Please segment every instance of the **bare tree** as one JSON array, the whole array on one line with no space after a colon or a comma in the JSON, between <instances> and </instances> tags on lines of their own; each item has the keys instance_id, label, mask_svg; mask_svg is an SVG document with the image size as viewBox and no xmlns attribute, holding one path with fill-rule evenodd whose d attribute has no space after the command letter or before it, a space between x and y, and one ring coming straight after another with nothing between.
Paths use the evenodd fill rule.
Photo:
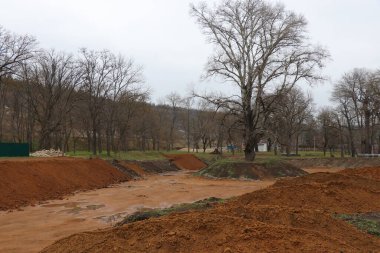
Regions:
<instances>
[{"instance_id":1,"label":"bare tree","mask_svg":"<svg viewBox=\"0 0 380 253\"><path fill-rule=\"evenodd\" d=\"M64 133L65 122L69 114L74 107L73 94L78 87L81 75L72 56L61 53L57 53L53 51L43 51L38 55L33 63L28 64L24 64L22 75L24 81L27 84L26 88L29 104L38 123L40 131L39 138L39 148L44 149L48 149L53 147L52 138L52 134L59 132ZM59 143L55 142L54 148L64 148L65 138L60 138Z\"/></svg>"},{"instance_id":2,"label":"bare tree","mask_svg":"<svg viewBox=\"0 0 380 253\"><path fill-rule=\"evenodd\" d=\"M341 157L345 156L344 155L343 150L343 131L340 118L338 113L336 112L335 108L327 107L323 107L320 111L317 116L318 121L322 135L324 156L326 156L327 147L330 152L330 156L333 156L332 150L337 146L340 145L341 151Z\"/></svg>"},{"instance_id":3,"label":"bare tree","mask_svg":"<svg viewBox=\"0 0 380 253\"><path fill-rule=\"evenodd\" d=\"M35 52L36 41L33 37L26 35L21 35L13 34L0 26L0 84L3 77L9 75L14 74L20 65L22 63L33 57Z\"/></svg>"},{"instance_id":4,"label":"bare tree","mask_svg":"<svg viewBox=\"0 0 380 253\"><path fill-rule=\"evenodd\" d=\"M263 135L265 125L270 109L277 97L288 91L301 80L314 81L322 78L315 71L323 66L323 61L327 56L327 52L323 49L309 45L306 36L306 21L304 17L285 10L283 6L278 4L273 5L260 0L226 0L213 9L208 8L206 3L191 7L191 13L196 19L202 30L208 39L215 47L214 54L210 57L206 71L206 77L218 76L240 88L240 94L223 97L204 96L207 100L232 110L237 110L240 115L240 121L244 130L245 160L255 160L255 147ZM263 102L266 96L266 103Z\"/></svg>"},{"instance_id":5,"label":"bare tree","mask_svg":"<svg viewBox=\"0 0 380 253\"><path fill-rule=\"evenodd\" d=\"M120 117L122 103L120 102L127 100L138 100L140 96L145 95L146 91L143 91L139 85L143 82L142 73L142 67L136 66L132 60L119 55L117 58L114 58L114 62L112 67L110 85L110 89L107 95L107 99L105 109L106 133L106 145L107 155L110 156L111 154L111 147L114 147L114 138L116 130L116 122L119 115Z\"/></svg>"},{"instance_id":6,"label":"bare tree","mask_svg":"<svg viewBox=\"0 0 380 253\"><path fill-rule=\"evenodd\" d=\"M20 64L25 62L33 57L35 51L36 41L33 37L26 35L21 35L13 34L0 26L0 142L3 134L3 120L5 112L6 98L6 87L3 82L4 77L14 75L20 67Z\"/></svg>"},{"instance_id":7,"label":"bare tree","mask_svg":"<svg viewBox=\"0 0 380 253\"><path fill-rule=\"evenodd\" d=\"M376 72L363 69L355 69L343 75L343 77L334 86L332 100L338 103L341 113L345 118L350 137L351 155L354 156L356 152L355 136L359 138L362 153L371 153L374 142L375 129L378 118L379 106L378 107L379 99L378 88L380 85L380 80Z\"/></svg>"},{"instance_id":8,"label":"bare tree","mask_svg":"<svg viewBox=\"0 0 380 253\"><path fill-rule=\"evenodd\" d=\"M170 109L169 111L170 119L169 134L168 139L168 145L167 150L171 150L174 148L175 132L176 126L178 119L178 111L182 100L181 96L177 93L176 92L172 92L166 96L166 100Z\"/></svg>"},{"instance_id":9,"label":"bare tree","mask_svg":"<svg viewBox=\"0 0 380 253\"><path fill-rule=\"evenodd\" d=\"M298 150L298 138L308 119L312 117L312 99L310 95L305 96L303 92L298 87L293 87L289 92L278 99L274 112L274 116L271 118L272 132L277 133L279 142L286 146L286 154L290 155L292 144L296 141L296 154Z\"/></svg>"},{"instance_id":10,"label":"bare tree","mask_svg":"<svg viewBox=\"0 0 380 253\"><path fill-rule=\"evenodd\" d=\"M80 49L80 61L81 71L83 72L82 87L82 91L86 102L88 115L90 120L89 122L91 135L92 151L93 155L97 155L98 151L101 152L101 133L102 113L104 113L104 108L107 97L111 90L112 72L113 71L114 55L107 51L89 51L86 49Z\"/></svg>"}]
</instances>

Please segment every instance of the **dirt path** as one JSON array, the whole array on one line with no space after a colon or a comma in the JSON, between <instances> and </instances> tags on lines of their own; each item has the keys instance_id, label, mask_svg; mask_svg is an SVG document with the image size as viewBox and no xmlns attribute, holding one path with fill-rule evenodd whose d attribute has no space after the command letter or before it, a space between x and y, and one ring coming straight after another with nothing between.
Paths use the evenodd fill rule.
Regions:
<instances>
[{"instance_id":1,"label":"dirt path","mask_svg":"<svg viewBox=\"0 0 380 253\"><path fill-rule=\"evenodd\" d=\"M145 180L122 183L113 187L79 193L61 200L54 200L38 206L25 208L21 211L7 212L0 212L0 252L37 252L57 240L74 233L108 227L118 221L124 216L141 208L167 207L176 203L191 202L213 196L214 197L226 198L239 195L269 186L274 181L247 181L223 180L211 180L193 177L187 172L182 171L163 175L151 176Z\"/></svg>"}]
</instances>

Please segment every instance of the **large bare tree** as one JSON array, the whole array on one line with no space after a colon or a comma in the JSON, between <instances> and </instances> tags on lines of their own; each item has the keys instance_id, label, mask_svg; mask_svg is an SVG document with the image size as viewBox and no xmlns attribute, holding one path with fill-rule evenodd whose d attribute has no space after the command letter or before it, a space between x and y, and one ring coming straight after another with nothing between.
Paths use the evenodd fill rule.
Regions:
<instances>
[{"instance_id":1,"label":"large bare tree","mask_svg":"<svg viewBox=\"0 0 380 253\"><path fill-rule=\"evenodd\" d=\"M208 61L205 78L217 76L231 83L239 88L240 93L235 95L222 97L204 96L208 100L219 105L230 109L240 115L240 122L243 128L245 160L255 160L255 147L263 134L265 125L271 108L277 97L290 90L294 85L302 80L311 82L322 78L317 72L323 65L323 60L329 55L324 49L310 45L307 38L306 27L307 23L304 17L287 10L280 4L273 5L261 0L226 0L210 9L205 2L196 6L191 4L191 14L196 20L209 42L214 45L214 52Z\"/></svg>"},{"instance_id":2,"label":"large bare tree","mask_svg":"<svg viewBox=\"0 0 380 253\"><path fill-rule=\"evenodd\" d=\"M0 26L0 142L2 138L3 120L5 112L6 98L6 87L3 82L3 77L14 75L19 68L21 63L23 63L33 57L35 51L36 41L33 37L26 35L18 35L12 33Z\"/></svg>"}]
</instances>

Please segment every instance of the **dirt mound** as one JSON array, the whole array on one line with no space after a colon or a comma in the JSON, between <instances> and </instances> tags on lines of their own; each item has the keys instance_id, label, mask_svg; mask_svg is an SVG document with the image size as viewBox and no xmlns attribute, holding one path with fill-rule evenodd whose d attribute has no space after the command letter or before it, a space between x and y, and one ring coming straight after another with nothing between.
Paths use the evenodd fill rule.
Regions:
<instances>
[{"instance_id":1,"label":"dirt mound","mask_svg":"<svg viewBox=\"0 0 380 253\"><path fill-rule=\"evenodd\" d=\"M164 156L169 159L174 165L181 169L190 170L199 170L204 168L208 166L202 161L195 156L191 154L170 154Z\"/></svg>"},{"instance_id":2,"label":"dirt mound","mask_svg":"<svg viewBox=\"0 0 380 253\"><path fill-rule=\"evenodd\" d=\"M115 160L112 160L111 164L120 171L125 174L131 179L137 179L141 178L141 174L137 173L136 170L136 166L134 166L131 164L125 163L121 163L120 161L113 159Z\"/></svg>"},{"instance_id":3,"label":"dirt mound","mask_svg":"<svg viewBox=\"0 0 380 253\"><path fill-rule=\"evenodd\" d=\"M339 213L369 212L376 211L380 211L380 185L378 181L358 176L351 176L339 174L327 173L315 173L303 177L286 180L282 180L277 182L272 186L265 189L241 196L237 201L245 204L274 205L288 206L290 207L316 209ZM359 168L357 173L360 174L360 169Z\"/></svg>"},{"instance_id":4,"label":"dirt mound","mask_svg":"<svg viewBox=\"0 0 380 253\"><path fill-rule=\"evenodd\" d=\"M274 161L266 163L259 163L245 162L229 160L221 160L223 161L218 161L206 168L201 170L196 174L203 176L214 178L224 178L247 179L252 179L256 180L263 179L271 179L281 177L291 177L302 176L308 174L308 173L288 163L280 161Z\"/></svg>"},{"instance_id":5,"label":"dirt mound","mask_svg":"<svg viewBox=\"0 0 380 253\"><path fill-rule=\"evenodd\" d=\"M105 187L111 184L129 180L127 176L106 162L102 160L95 159L91 160L68 158L38 158L34 159L12 160L0 161L0 210L14 209L20 207L51 199L61 198L63 196L81 190L87 190Z\"/></svg>"},{"instance_id":6,"label":"dirt mound","mask_svg":"<svg viewBox=\"0 0 380 253\"><path fill-rule=\"evenodd\" d=\"M380 241L360 232L344 222L332 219L329 215L293 209L270 207L251 209L226 209L222 207L214 210L193 212L182 214L176 214L156 219L152 219L125 225L124 227L77 234L59 241L45 249L41 252L107 252L111 251L116 252L343 252L375 252L380 245ZM255 215L262 217L268 217L259 221Z\"/></svg>"},{"instance_id":7,"label":"dirt mound","mask_svg":"<svg viewBox=\"0 0 380 253\"><path fill-rule=\"evenodd\" d=\"M370 168L352 169L347 169L340 172L338 173L345 175L359 176L362 177L375 180L380 181L380 167L373 167L375 168Z\"/></svg>"},{"instance_id":8,"label":"dirt mound","mask_svg":"<svg viewBox=\"0 0 380 253\"><path fill-rule=\"evenodd\" d=\"M145 173L156 174L180 170L178 167L168 161L164 161L166 160L162 161L140 161L136 162L137 165L145 171Z\"/></svg>"},{"instance_id":9,"label":"dirt mound","mask_svg":"<svg viewBox=\"0 0 380 253\"><path fill-rule=\"evenodd\" d=\"M133 171L139 175L142 176L146 175L147 173L137 162L129 161L119 161L119 165L120 164L125 167Z\"/></svg>"}]
</instances>

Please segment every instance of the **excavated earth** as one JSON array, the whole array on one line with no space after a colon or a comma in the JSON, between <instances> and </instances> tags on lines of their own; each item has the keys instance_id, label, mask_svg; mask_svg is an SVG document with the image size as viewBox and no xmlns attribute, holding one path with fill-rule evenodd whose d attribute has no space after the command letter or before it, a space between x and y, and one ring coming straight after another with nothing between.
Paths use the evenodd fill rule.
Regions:
<instances>
[{"instance_id":1,"label":"excavated earth","mask_svg":"<svg viewBox=\"0 0 380 253\"><path fill-rule=\"evenodd\" d=\"M343 221L333 218L336 213L380 212L380 167L346 170L336 173L316 173L292 179L284 179L267 188L243 195L228 202L211 209L174 214L164 217L150 219L129 224L120 227L76 234L63 239L46 248L41 252L380 252L380 238L363 232Z\"/></svg>"},{"instance_id":2,"label":"excavated earth","mask_svg":"<svg viewBox=\"0 0 380 253\"><path fill-rule=\"evenodd\" d=\"M79 191L89 190L107 187L109 185L129 180L132 178L119 171L104 160L96 159L58 158L36 158L34 159L24 159L4 160L0 161L0 211L19 208L24 206L37 204L42 201L61 198L66 195Z\"/></svg>"},{"instance_id":3,"label":"excavated earth","mask_svg":"<svg viewBox=\"0 0 380 253\"><path fill-rule=\"evenodd\" d=\"M181 169L198 171L199 170L204 168L208 166L206 164L195 156L191 154L169 154L164 156L177 167Z\"/></svg>"}]
</instances>

